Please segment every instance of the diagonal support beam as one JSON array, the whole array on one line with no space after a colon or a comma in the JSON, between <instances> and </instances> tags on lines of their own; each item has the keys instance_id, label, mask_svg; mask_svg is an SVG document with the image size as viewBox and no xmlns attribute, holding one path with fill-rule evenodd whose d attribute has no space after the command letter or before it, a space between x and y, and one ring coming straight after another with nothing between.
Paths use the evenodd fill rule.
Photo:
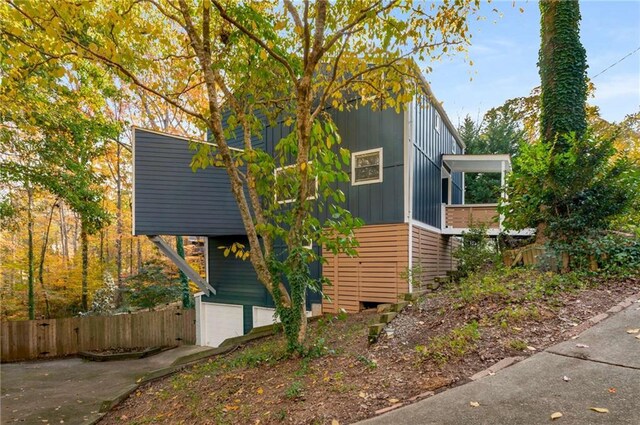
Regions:
<instances>
[{"instance_id":1,"label":"diagonal support beam","mask_svg":"<svg viewBox=\"0 0 640 425\"><path fill-rule=\"evenodd\" d=\"M204 279L175 251L172 248L164 239L157 235L148 235L149 239L183 272L207 295L216 294L216 290Z\"/></svg>"}]
</instances>

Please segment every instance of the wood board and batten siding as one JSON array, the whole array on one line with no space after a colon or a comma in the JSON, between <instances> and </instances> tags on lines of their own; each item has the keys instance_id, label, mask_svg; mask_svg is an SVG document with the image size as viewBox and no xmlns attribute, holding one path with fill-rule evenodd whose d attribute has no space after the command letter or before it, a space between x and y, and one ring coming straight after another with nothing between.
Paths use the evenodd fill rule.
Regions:
<instances>
[{"instance_id":1,"label":"wood board and batten siding","mask_svg":"<svg viewBox=\"0 0 640 425\"><path fill-rule=\"evenodd\" d=\"M408 250L408 224L404 223L394 224L365 226L356 230L356 236L360 244L358 250L359 256L354 258L342 254L338 255L324 254L327 263L323 265L323 275L331 280L332 285L323 287L324 292L330 299L323 299L323 312L336 313L342 308L348 312L358 312L364 302L381 303L397 302L399 295L408 291L408 285L406 280L401 278L401 273L406 270L409 261Z\"/></svg>"},{"instance_id":2,"label":"wood board and batten siding","mask_svg":"<svg viewBox=\"0 0 640 425\"><path fill-rule=\"evenodd\" d=\"M92 316L42 320L10 321L1 323L0 350L0 358L2 362L42 359L73 355L80 351L159 346L170 346L195 343L195 310L168 309L160 311L110 316Z\"/></svg>"},{"instance_id":3,"label":"wood board and batten siding","mask_svg":"<svg viewBox=\"0 0 640 425\"><path fill-rule=\"evenodd\" d=\"M425 228L413 225L412 228L412 262L414 266L420 265L422 269L422 276L423 284L432 282L435 277L446 275L446 272L456 268L456 260L452 257L453 250L457 247L459 243L457 239L449 236L445 236Z\"/></svg>"},{"instance_id":4,"label":"wood board and batten siding","mask_svg":"<svg viewBox=\"0 0 640 425\"><path fill-rule=\"evenodd\" d=\"M475 225L483 224L492 229L499 229L497 204L482 204L468 205L446 205L446 226L454 228L469 228Z\"/></svg>"}]
</instances>

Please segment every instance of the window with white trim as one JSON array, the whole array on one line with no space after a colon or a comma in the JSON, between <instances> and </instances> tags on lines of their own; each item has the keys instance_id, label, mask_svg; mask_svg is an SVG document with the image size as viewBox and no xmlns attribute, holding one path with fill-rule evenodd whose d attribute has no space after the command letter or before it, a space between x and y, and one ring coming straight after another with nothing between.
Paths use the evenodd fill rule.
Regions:
<instances>
[{"instance_id":1,"label":"window with white trim","mask_svg":"<svg viewBox=\"0 0 640 425\"><path fill-rule=\"evenodd\" d=\"M440 133L441 127L441 120L442 122L440 115L436 109L435 114L434 127L437 133Z\"/></svg>"},{"instance_id":2,"label":"window with white trim","mask_svg":"<svg viewBox=\"0 0 640 425\"><path fill-rule=\"evenodd\" d=\"M276 180L275 201L280 204L290 203L295 200L299 187L298 178L295 173L296 169L296 164L286 166L277 168L274 171L274 176ZM316 175L311 187L312 193L307 198L307 200L317 199L318 185L318 179ZM308 162L310 166L313 162Z\"/></svg>"},{"instance_id":3,"label":"window with white trim","mask_svg":"<svg viewBox=\"0 0 640 425\"><path fill-rule=\"evenodd\" d=\"M352 153L351 163L352 167L351 174L352 186L365 184L378 183L383 181L383 147L374 149Z\"/></svg>"}]
</instances>

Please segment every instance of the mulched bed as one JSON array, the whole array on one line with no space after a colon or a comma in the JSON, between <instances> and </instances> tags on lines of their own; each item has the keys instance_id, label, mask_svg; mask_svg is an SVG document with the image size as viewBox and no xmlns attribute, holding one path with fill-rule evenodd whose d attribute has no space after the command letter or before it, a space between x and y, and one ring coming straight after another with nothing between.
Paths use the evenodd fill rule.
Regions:
<instances>
[{"instance_id":1,"label":"mulched bed","mask_svg":"<svg viewBox=\"0 0 640 425\"><path fill-rule=\"evenodd\" d=\"M150 347L134 347L132 348L112 348L100 350L87 350L89 353L105 355L120 354L140 352L146 351L145 350Z\"/></svg>"},{"instance_id":2,"label":"mulched bed","mask_svg":"<svg viewBox=\"0 0 640 425\"><path fill-rule=\"evenodd\" d=\"M462 307L448 292L439 293L409 307L392 322L393 337L386 337L384 331L379 343L369 346L367 342L367 326L375 320L376 312L366 312L346 317L326 317L310 325L310 339L318 341L320 356L315 358L277 360L278 354L283 352L282 338L278 336L254 342L225 356L201 363L173 376L143 386L104 418L101 424L142 423L183 424L311 424L352 423L375 415L377 411L402 403L407 404L431 391L438 391L467 382L469 377L506 357L528 356L560 341L568 339L584 329L577 325L608 309L629 296L640 292L640 278L604 281L596 288L557 294L548 299L541 298L518 305L533 313L499 320L507 305L499 301L486 299ZM479 337L461 357L453 357L444 362L420 355L416 347L428 345L432 338L449 335L451 331L474 321L478 323Z\"/></svg>"},{"instance_id":3,"label":"mulched bed","mask_svg":"<svg viewBox=\"0 0 640 425\"><path fill-rule=\"evenodd\" d=\"M81 351L77 354L85 360L101 362L106 361L113 361L137 359L146 358L175 347L169 347L153 346L155 347L113 348L98 350Z\"/></svg>"}]
</instances>

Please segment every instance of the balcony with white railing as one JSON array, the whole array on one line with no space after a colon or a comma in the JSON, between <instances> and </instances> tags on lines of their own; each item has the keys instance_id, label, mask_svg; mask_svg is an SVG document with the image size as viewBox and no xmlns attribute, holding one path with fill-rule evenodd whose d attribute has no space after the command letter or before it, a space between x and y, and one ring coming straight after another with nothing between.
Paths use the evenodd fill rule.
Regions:
<instances>
[{"instance_id":1,"label":"balcony with white railing","mask_svg":"<svg viewBox=\"0 0 640 425\"><path fill-rule=\"evenodd\" d=\"M464 195L462 204L452 204L451 194L446 202L442 204L442 233L452 235L461 235L473 226L486 225L488 234L494 237L504 230L502 225L503 217L499 214L497 209L498 203L474 204L464 204ZM506 154L488 155L460 155L452 154L442 156L443 175L450 175L457 172L468 173L499 173L501 188L505 187L505 176L511 169L511 163L510 156ZM526 229L520 232L507 232L515 236L523 236L532 234L532 229ZM503 191L501 197L505 196Z\"/></svg>"}]
</instances>

